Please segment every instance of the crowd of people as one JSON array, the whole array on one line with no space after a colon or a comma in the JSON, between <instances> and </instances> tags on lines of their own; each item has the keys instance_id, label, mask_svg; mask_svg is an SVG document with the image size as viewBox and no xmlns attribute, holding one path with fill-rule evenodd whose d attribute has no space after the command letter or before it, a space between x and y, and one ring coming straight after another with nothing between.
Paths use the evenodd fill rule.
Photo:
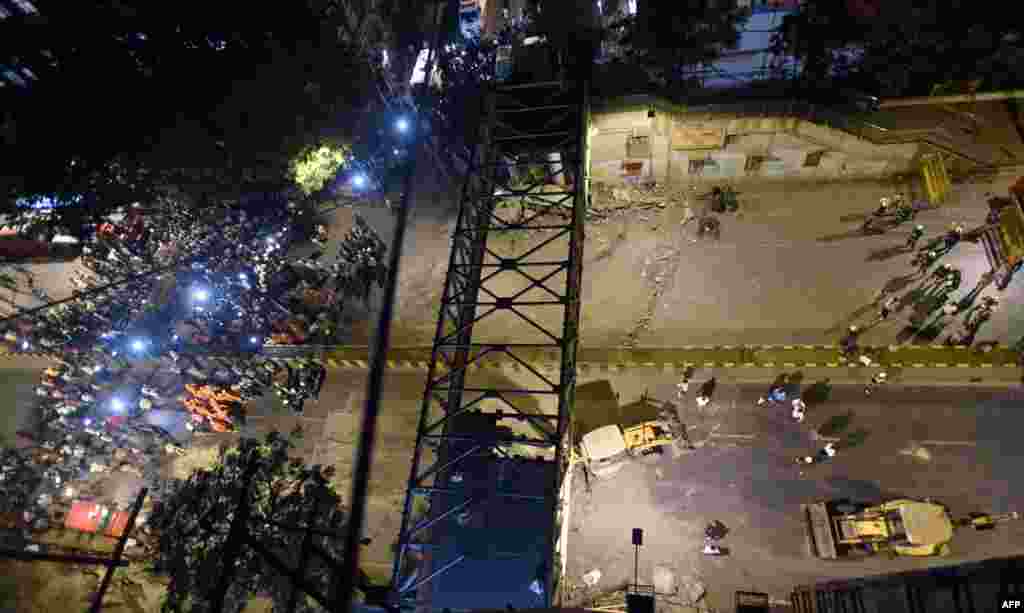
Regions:
<instances>
[{"instance_id":1,"label":"crowd of people","mask_svg":"<svg viewBox=\"0 0 1024 613\"><path fill-rule=\"evenodd\" d=\"M850 359L859 353L858 337L869 328L889 319L892 315L907 309L911 311L903 337L910 339L920 336L930 340L938 337L945 328L960 318L959 323L943 340L946 345L969 346L974 344L977 334L999 306L998 297L981 295L992 279L991 274L985 274L968 290L957 295L964 283L964 274L962 270L948 263L939 264L943 257L953 252L966 236L963 224L952 223L948 231L932 239L918 249L917 244L924 236L924 226L918 225L912 229L905 246L906 250L914 252L911 263L916 269L917 287L901 296L884 292L879 297L879 310L876 319L866 326L850 325L840 343L843 357ZM889 214L893 206L888 198L883 198L879 209L874 215Z\"/></svg>"},{"instance_id":2,"label":"crowd of people","mask_svg":"<svg viewBox=\"0 0 1024 613\"><path fill-rule=\"evenodd\" d=\"M68 501L92 473L124 469L151 483L158 480L162 455L183 453L186 438L197 433L233 431L245 426L247 407L269 392L280 397L286 409L301 415L305 401L318 396L326 378L326 367L313 357L279 358L264 351L267 344L337 343L342 311L354 300L368 301L374 284L382 286L387 274L384 243L361 217L340 243L336 258L323 258L330 237L322 225L309 237L296 230L294 205L216 210L200 215L166 202L147 210L133 206L120 224L105 223L83 249L82 269L72 274L73 298L9 322L3 336L11 351L48 354L57 362L44 372L36 390L35 427L20 434L21 448L0 465L0 476L9 475L8 465L38 466L40 480L26 481L25 525L39 527L56 499ZM311 243L315 252L304 259L289 255ZM148 417L160 410L160 420Z\"/></svg>"}]
</instances>

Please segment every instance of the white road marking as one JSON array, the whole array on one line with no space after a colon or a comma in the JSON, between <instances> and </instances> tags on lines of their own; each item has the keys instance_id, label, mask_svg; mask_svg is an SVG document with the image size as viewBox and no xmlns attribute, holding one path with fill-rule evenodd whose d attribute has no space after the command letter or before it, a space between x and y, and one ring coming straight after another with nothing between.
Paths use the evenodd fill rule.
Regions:
<instances>
[{"instance_id":1,"label":"white road marking","mask_svg":"<svg viewBox=\"0 0 1024 613\"><path fill-rule=\"evenodd\" d=\"M978 442L972 441L952 441L930 440L924 440L918 442L922 445L945 446L959 446L976 447Z\"/></svg>"},{"instance_id":2,"label":"white road marking","mask_svg":"<svg viewBox=\"0 0 1024 613\"><path fill-rule=\"evenodd\" d=\"M710 435L711 437L722 438L736 438L750 440L755 439L757 435L749 434L732 434L712 432Z\"/></svg>"}]
</instances>

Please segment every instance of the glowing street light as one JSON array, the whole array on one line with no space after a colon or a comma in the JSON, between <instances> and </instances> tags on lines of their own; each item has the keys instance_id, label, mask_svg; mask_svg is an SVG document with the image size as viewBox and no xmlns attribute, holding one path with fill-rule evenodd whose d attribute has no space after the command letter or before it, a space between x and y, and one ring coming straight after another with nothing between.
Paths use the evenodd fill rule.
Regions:
<instances>
[{"instance_id":1,"label":"glowing street light","mask_svg":"<svg viewBox=\"0 0 1024 613\"><path fill-rule=\"evenodd\" d=\"M363 175L355 175L352 180L355 187L362 187L365 185L366 179Z\"/></svg>"},{"instance_id":2,"label":"glowing street light","mask_svg":"<svg viewBox=\"0 0 1024 613\"><path fill-rule=\"evenodd\" d=\"M119 412L124 410L125 406L124 401L119 398L113 398L111 401L111 407L114 411Z\"/></svg>"},{"instance_id":3,"label":"glowing street light","mask_svg":"<svg viewBox=\"0 0 1024 613\"><path fill-rule=\"evenodd\" d=\"M409 121L404 118L399 118L396 122L396 129L400 132L405 133L409 128Z\"/></svg>"},{"instance_id":4,"label":"glowing street light","mask_svg":"<svg viewBox=\"0 0 1024 613\"><path fill-rule=\"evenodd\" d=\"M138 352L143 350L145 346L145 342L141 339L137 339L133 341L131 346L134 351Z\"/></svg>"},{"instance_id":5,"label":"glowing street light","mask_svg":"<svg viewBox=\"0 0 1024 613\"><path fill-rule=\"evenodd\" d=\"M258 337L254 336L253 335L250 339L250 342L253 344L258 344L259 342L259 341Z\"/></svg>"},{"instance_id":6,"label":"glowing street light","mask_svg":"<svg viewBox=\"0 0 1024 613\"><path fill-rule=\"evenodd\" d=\"M205 289L201 288L193 289L193 298L200 302L205 302L209 297L209 292Z\"/></svg>"},{"instance_id":7,"label":"glowing street light","mask_svg":"<svg viewBox=\"0 0 1024 613\"><path fill-rule=\"evenodd\" d=\"M24 341L22 344L22 348L23 350L27 350L29 348L29 344L28 341Z\"/></svg>"}]
</instances>

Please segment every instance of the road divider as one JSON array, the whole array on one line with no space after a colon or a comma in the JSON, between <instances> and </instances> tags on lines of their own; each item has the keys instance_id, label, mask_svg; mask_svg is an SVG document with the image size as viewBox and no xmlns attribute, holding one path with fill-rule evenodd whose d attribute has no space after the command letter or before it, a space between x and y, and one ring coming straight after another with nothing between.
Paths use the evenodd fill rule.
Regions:
<instances>
[{"instance_id":1,"label":"road divider","mask_svg":"<svg viewBox=\"0 0 1024 613\"><path fill-rule=\"evenodd\" d=\"M580 370L613 373L636 368L653 368L668 373L680 372L689 367L712 368L811 368L840 369L900 368L986 369L1019 368L1019 355L1010 349L998 347L985 351L963 346L927 345L912 345L864 347L861 352L872 360L868 367L860 361L843 359L835 345L749 345L745 346L692 346L651 348L597 347L579 347L576 363ZM266 354L295 359L303 355L320 357L329 367L363 369L368 368L370 351L368 346L345 346L304 348L275 346L266 348ZM393 347L388 354L388 367L398 369L428 369L432 348L425 346L414 347ZM556 370L561 360L557 348L507 347L521 362L543 372ZM500 350L471 359L471 369L484 368L513 364L518 367L524 367Z\"/></svg>"}]
</instances>

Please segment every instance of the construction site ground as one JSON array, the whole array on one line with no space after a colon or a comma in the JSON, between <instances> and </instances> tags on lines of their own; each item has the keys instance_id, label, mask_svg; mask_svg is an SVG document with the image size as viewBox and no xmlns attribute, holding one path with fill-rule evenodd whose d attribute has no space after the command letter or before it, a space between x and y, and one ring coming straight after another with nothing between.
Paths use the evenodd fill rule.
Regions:
<instances>
[{"instance_id":1,"label":"construction site ground","mask_svg":"<svg viewBox=\"0 0 1024 613\"><path fill-rule=\"evenodd\" d=\"M782 605L796 585L1018 554L1024 546L1024 522L1008 523L991 532L957 531L949 557L822 561L810 555L799 505L818 500L845 498L869 503L900 497L931 497L946 503L957 518L973 511L1000 513L1020 509L1024 500L1013 485L1024 460L1014 429L1022 396L1018 389L893 384L866 398L861 385L836 385L829 400L811 405L806 421L799 425L790 417L790 406L756 406L767 385L736 383L722 376L709 404L701 409L695 404L696 385L680 400L672 380L660 375L611 377L623 405L643 396L673 404L686 427L693 450L673 449L663 455L639 459L608 480L586 481L579 466L574 474L566 578L573 603L585 602L596 594L613 592L634 579L631 528L644 529L644 546L639 550L639 583L651 585L670 572L678 593L658 598L682 611L693 596L706 591L699 604L713 611L732 611L735 590L765 592ZM861 442L842 450L831 463L801 469L794 458L816 452L827 440L849 440L851 434ZM727 556L711 557L701 554L704 527L712 520L722 521L730 531L721 543L730 550ZM594 588L585 587L584 574L599 569L602 578ZM848 418L847 429L832 433L829 428ZM805 391L816 379L804 376L801 386ZM716 372L700 372L699 381Z\"/></svg>"}]
</instances>

